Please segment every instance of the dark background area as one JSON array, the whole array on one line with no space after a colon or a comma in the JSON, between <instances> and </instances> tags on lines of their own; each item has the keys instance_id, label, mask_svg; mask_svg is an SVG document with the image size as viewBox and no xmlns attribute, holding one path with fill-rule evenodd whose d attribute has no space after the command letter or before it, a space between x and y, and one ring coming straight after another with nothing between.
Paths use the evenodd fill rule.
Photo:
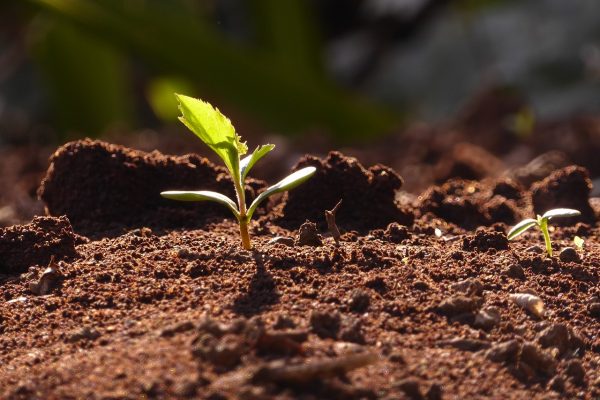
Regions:
<instances>
[{"instance_id":1,"label":"dark background area","mask_svg":"<svg viewBox=\"0 0 600 400\"><path fill-rule=\"evenodd\" d=\"M254 170L257 178L278 179L305 153L320 155L337 148L369 165L380 161L396 169L405 179L404 189L415 195L428 186L455 177L474 179L496 176L527 166L532 160L545 171L575 162L588 168L593 179L600 176L600 119L596 116L600 108L600 3L595 0L498 1L494 0L286 0L225 0L203 1L179 0L32 0L0 3L0 187L6 188L0 196L0 219L4 225L43 212L35 192L48 163L48 156L63 142L84 137L98 138L148 151L158 149L171 155L195 152L212 158L210 152L177 121L178 112L173 91L209 100L229 117L250 147L271 141L279 147Z\"/></svg>"},{"instance_id":2,"label":"dark background area","mask_svg":"<svg viewBox=\"0 0 600 400\"><path fill-rule=\"evenodd\" d=\"M2 142L58 142L71 138L145 129L160 129L174 122L178 113L171 92L178 91L210 100L231 116L242 134L324 135L346 143L390 133L412 120L441 121L449 119L482 87L507 86L521 93L536 118L553 119L600 109L600 4L593 0L558 1L406 0L321 1L233 0L200 1L104 0L35 0L1 3L0 8L0 135Z\"/></svg>"}]
</instances>

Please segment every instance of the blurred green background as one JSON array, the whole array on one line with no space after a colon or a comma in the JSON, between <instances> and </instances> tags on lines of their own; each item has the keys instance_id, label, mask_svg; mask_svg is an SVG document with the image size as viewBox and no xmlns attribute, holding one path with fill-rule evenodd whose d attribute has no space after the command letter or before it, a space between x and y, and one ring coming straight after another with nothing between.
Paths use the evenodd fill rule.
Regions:
<instances>
[{"instance_id":1,"label":"blurred green background","mask_svg":"<svg viewBox=\"0 0 600 400\"><path fill-rule=\"evenodd\" d=\"M528 1L468 0L246 0L25 0L0 2L0 142L37 142L54 143L73 138L167 126L176 122L177 110L172 93L176 91L209 100L230 116L242 134L276 133L288 135L325 135L334 142L360 142L401 129L402 124L415 119L442 120L454 114L475 91L487 85L511 86L526 96L536 115L546 118L600 110L600 2L596 0L546 0Z\"/></svg>"}]
</instances>

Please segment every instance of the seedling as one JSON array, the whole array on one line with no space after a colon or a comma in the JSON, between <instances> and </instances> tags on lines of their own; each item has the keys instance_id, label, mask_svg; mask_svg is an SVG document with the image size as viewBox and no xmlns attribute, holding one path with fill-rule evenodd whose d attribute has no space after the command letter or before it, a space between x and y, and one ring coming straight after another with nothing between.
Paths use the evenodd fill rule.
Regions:
<instances>
[{"instance_id":1,"label":"seedling","mask_svg":"<svg viewBox=\"0 0 600 400\"><path fill-rule=\"evenodd\" d=\"M548 210L541 216L537 214L537 219L528 218L518 223L508 232L507 237L509 241L517 237L533 226L538 226L543 235L547 252L550 257L552 256L552 247L548 227L548 223L551 218L558 217L573 217L581 215L580 211L574 209L562 208Z\"/></svg>"},{"instance_id":2,"label":"seedling","mask_svg":"<svg viewBox=\"0 0 600 400\"><path fill-rule=\"evenodd\" d=\"M252 249L248 229L248 225L256 209L260 203L273 194L290 190L309 179L316 171L316 167L307 167L293 173L274 185L269 187L264 191L247 207L245 198L244 183L249 172L256 162L276 147L271 144L258 146L253 153L243 158L239 158L247 153L248 149L246 145L237 134L229 119L208 103L198 99L176 94L182 116L178 118L222 159L231 176L237 197L237 203L225 195L211 191L162 191L161 196L170 199L184 201L213 201L228 207L237 219L239 225L242 244L245 249Z\"/></svg>"}]
</instances>

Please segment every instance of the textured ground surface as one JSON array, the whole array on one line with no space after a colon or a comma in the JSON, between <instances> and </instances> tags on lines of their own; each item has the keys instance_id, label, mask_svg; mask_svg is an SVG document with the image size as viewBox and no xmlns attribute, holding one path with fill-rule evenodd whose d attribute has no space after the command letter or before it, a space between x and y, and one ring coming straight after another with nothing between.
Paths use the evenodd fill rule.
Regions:
<instances>
[{"instance_id":1,"label":"textured ground surface","mask_svg":"<svg viewBox=\"0 0 600 400\"><path fill-rule=\"evenodd\" d=\"M555 257L544 256L541 236L533 230L515 242L506 242L504 232L515 219L532 213L536 193L586 206L590 183L583 170L567 168L534 185L534 192L507 178L472 181L457 180L429 189L411 203L403 205L399 216L414 215L414 224L400 219L408 226L374 218L355 224L361 210L346 209L339 224L343 234L339 247L325 230L313 245L292 244L284 239L272 242L277 235L295 239L299 232L290 223L304 218L285 214L286 210L301 211L293 196L283 196L272 217L262 216L252 227L255 250L241 251L236 225L218 214L203 213L204 225L191 229L160 227L161 212L108 227L85 237L77 235L100 225L80 220L73 232L65 219L48 219L0 230L0 334L0 399L126 398L293 399L396 399L505 398L509 399L600 398L600 234L591 205L583 219L553 230ZM355 165L372 183L384 167L365 168L340 155L336 163L317 161L345 180L339 166ZM391 175L380 185L365 183L388 212L396 180ZM302 211L322 227L324 210L307 207ZM72 205L90 198L87 192L73 193ZM575 235L585 240L582 249L572 243ZM351 188L338 188L340 196L352 196ZM514 295L531 306L529 310L517 305ZM565 194L565 182L580 189ZM345 205L369 207L350 198ZM127 215L126 203L118 212ZM100 202L93 207L103 213Z\"/></svg>"}]
</instances>

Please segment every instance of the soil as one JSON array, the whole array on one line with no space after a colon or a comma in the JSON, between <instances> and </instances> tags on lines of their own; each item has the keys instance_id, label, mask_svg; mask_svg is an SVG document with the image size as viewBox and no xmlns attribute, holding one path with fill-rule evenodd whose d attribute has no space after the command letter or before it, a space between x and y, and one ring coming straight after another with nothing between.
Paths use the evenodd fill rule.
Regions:
<instances>
[{"instance_id":1,"label":"soil","mask_svg":"<svg viewBox=\"0 0 600 400\"><path fill-rule=\"evenodd\" d=\"M164 202L157 194L163 189L210 188L227 192L229 182L221 170L199 156L172 157L91 141L66 144L55 153L40 192L51 216L0 230L0 399L100 399L183 398L218 399L547 399L600 397L600 234L586 170L572 166L531 185L505 176L470 180L460 177L428 189L412 200L399 192L403 180L390 168L380 165L368 168L336 151L323 160L308 155L296 166L315 165L320 170L311 181L267 205L273 210L252 223L253 251L242 250L236 224L219 207ZM504 233L516 219L533 214L540 193L587 209L584 219L568 226L552 225L554 257L545 257L542 236L533 230L508 243ZM343 199L335 218L341 231L338 245L326 228L325 213ZM572 242L575 234L585 240L581 249ZM252 189L258 193L265 184L256 180Z\"/></svg>"},{"instance_id":2,"label":"soil","mask_svg":"<svg viewBox=\"0 0 600 400\"><path fill-rule=\"evenodd\" d=\"M178 203L162 198L156 194L166 190L210 190L219 192L235 198L233 184L225 168L216 166L204 158L192 154L178 157L165 156L158 152L147 153L103 142L86 139L68 143L60 148L51 156L49 168L38 191L39 197L44 201L48 213L52 215L66 215L77 230L86 233L103 232L114 228L140 226L196 226L203 224L208 216L226 216L228 211L217 205L209 203ZM256 196L256 191L266 187L264 182L248 178L246 188L249 201Z\"/></svg>"}]
</instances>

